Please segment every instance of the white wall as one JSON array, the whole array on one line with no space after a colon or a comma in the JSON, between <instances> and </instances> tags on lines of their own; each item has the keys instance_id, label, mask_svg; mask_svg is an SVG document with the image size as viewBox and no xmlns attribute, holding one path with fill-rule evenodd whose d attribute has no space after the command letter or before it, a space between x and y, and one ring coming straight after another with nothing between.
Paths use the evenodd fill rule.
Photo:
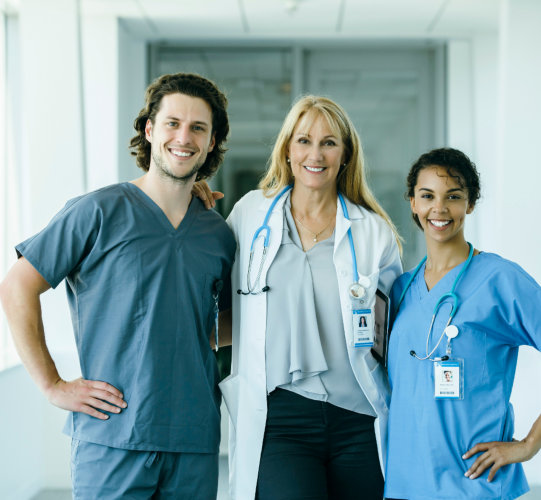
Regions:
<instances>
[{"instance_id":1,"label":"white wall","mask_svg":"<svg viewBox=\"0 0 541 500\"><path fill-rule=\"evenodd\" d=\"M2 411L0 419L0 498L7 500L17 500L29 498L39 490L44 480L41 462L43 454L43 445L42 441L44 430L41 424L40 416L42 412L43 398L21 366L17 366L0 372L0 393L2 397Z\"/></svg>"},{"instance_id":2,"label":"white wall","mask_svg":"<svg viewBox=\"0 0 541 500\"><path fill-rule=\"evenodd\" d=\"M541 59L538 51L541 46L541 3L536 0L505 0L501 21L500 68L499 80L500 84L499 132L498 141L501 151L497 167L498 175L498 201L493 205L499 220L497 226L506 230L495 231L499 236L499 244L503 253L511 259L520 262L523 267L539 281L541 281L541 264L539 249L541 245L541 231L531 218L538 215L540 207L539 186L541 182L541 161L539 155L539 143L541 135Z\"/></svg>"},{"instance_id":3,"label":"white wall","mask_svg":"<svg viewBox=\"0 0 541 500\"><path fill-rule=\"evenodd\" d=\"M498 136L496 144L501 147L497 167L497 195L492 202L491 209L494 215L493 232L498 235L497 247L504 256L516 261L539 282L541 281L541 262L540 258L541 236L538 223L534 223L541 207L539 188L541 184L541 162L539 152L539 143L541 136L541 59L539 53L541 42L540 22L541 18L541 3L536 0L504 0L501 20ZM532 349L523 349L520 354L512 400L515 405L517 439L525 436L534 420L541 412L541 399L539 389L541 377L541 355ZM541 484L541 453L524 466L531 483Z\"/></svg>"}]
</instances>

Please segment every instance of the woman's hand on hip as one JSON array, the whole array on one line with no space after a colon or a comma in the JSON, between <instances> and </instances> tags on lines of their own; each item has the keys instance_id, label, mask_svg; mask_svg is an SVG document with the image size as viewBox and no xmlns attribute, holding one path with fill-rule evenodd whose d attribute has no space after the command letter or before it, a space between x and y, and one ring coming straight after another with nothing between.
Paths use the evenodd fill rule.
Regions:
<instances>
[{"instance_id":1,"label":"woman's hand on hip","mask_svg":"<svg viewBox=\"0 0 541 500\"><path fill-rule=\"evenodd\" d=\"M465 453L462 458L467 459L477 454L482 453L475 461L465 474L465 476L471 479L475 479L481 475L486 469L491 468L487 480L492 481L499 469L504 466L509 464L522 462L530 459L535 453L524 439L524 441L500 442L496 441L492 442L480 443L476 445Z\"/></svg>"}]
</instances>

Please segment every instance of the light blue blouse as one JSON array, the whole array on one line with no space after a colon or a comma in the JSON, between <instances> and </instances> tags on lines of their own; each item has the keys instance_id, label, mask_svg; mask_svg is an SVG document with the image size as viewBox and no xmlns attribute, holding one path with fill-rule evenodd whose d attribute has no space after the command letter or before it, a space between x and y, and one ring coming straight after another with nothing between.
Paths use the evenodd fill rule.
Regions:
<instances>
[{"instance_id":1,"label":"light blue blouse","mask_svg":"<svg viewBox=\"0 0 541 500\"><path fill-rule=\"evenodd\" d=\"M319 242L305 253L291 213L291 206L289 197L284 205L284 226L281 245L268 274L268 281L277 284L268 296L266 352L267 392L271 392L277 387L289 390L311 399L325 401L345 409L376 416L364 393L356 380L349 361L343 328L336 270L333 262L334 234L329 238Z\"/></svg>"}]
</instances>

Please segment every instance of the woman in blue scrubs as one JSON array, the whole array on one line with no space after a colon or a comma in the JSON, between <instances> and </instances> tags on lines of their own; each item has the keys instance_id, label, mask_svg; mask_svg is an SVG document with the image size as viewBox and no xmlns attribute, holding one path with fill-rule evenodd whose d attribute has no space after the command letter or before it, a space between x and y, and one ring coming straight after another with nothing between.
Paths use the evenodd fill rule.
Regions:
<instances>
[{"instance_id":1,"label":"woman in blue scrubs","mask_svg":"<svg viewBox=\"0 0 541 500\"><path fill-rule=\"evenodd\" d=\"M385 493L386 498L417 499L513 499L528 491L528 486L520 463L533 457L541 447L541 415L523 440L515 441L513 408L509 401L514 378L519 345L528 345L541 350L541 287L521 267L495 254L474 249L464 238L465 217L472 212L480 194L479 178L475 166L466 155L455 149L443 148L422 155L411 168L407 180L412 216L424 233L428 255L416 268L397 279L391 292L394 322L389 347L389 373L392 390L389 421L389 441Z\"/></svg>"}]
</instances>

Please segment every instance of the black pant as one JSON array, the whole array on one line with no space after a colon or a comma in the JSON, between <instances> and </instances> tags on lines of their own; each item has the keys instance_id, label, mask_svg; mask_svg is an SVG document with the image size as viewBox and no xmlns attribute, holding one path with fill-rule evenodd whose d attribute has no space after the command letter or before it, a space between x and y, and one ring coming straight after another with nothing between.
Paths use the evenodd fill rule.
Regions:
<instances>
[{"instance_id":1,"label":"black pant","mask_svg":"<svg viewBox=\"0 0 541 500\"><path fill-rule=\"evenodd\" d=\"M268 412L257 486L257 500L264 500L381 500L383 496L383 478L380 467L374 429L374 418L337 407L329 403L312 400L286 390L277 389L268 396Z\"/></svg>"}]
</instances>

